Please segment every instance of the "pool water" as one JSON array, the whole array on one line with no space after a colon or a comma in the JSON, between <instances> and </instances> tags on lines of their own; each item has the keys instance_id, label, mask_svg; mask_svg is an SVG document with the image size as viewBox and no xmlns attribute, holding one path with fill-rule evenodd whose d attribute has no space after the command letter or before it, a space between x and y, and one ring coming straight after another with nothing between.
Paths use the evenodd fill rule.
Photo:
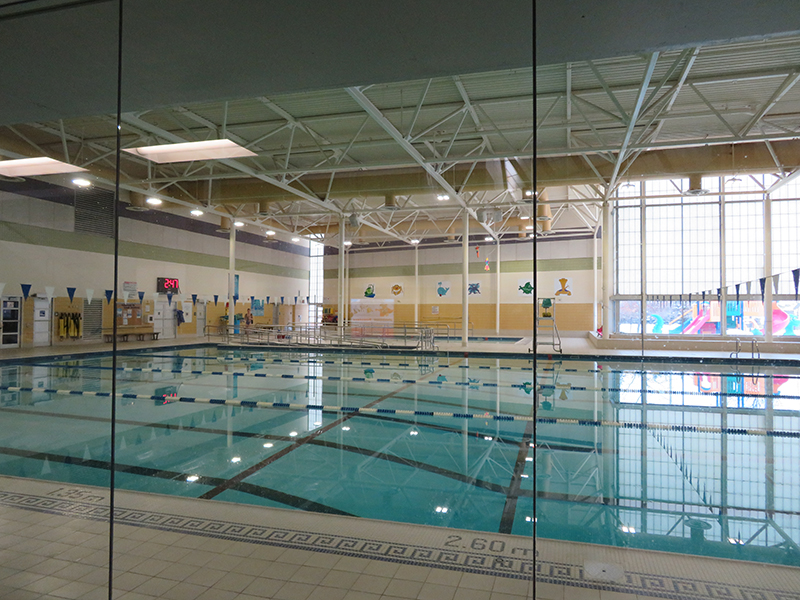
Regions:
<instances>
[{"instance_id":1,"label":"pool water","mask_svg":"<svg viewBox=\"0 0 800 600\"><path fill-rule=\"evenodd\" d=\"M526 536L533 536L535 483L537 532L540 537L800 566L800 373L790 368L618 363L600 361L539 361L535 381L530 359L246 351L212 347L122 354L117 365L116 485L132 490ZM101 356L0 366L0 470L1 474L97 485L109 485L111 357ZM534 386L539 385L536 431L533 420Z\"/></svg>"}]
</instances>

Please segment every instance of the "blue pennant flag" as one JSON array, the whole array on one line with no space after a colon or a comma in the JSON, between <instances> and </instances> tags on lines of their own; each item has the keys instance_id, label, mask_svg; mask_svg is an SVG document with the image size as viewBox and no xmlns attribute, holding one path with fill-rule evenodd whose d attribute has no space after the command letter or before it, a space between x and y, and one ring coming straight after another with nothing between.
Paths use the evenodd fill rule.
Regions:
<instances>
[{"instance_id":1,"label":"blue pennant flag","mask_svg":"<svg viewBox=\"0 0 800 600\"><path fill-rule=\"evenodd\" d=\"M296 306L297 302L298 297L296 297L298 296L294 297L294 303Z\"/></svg>"},{"instance_id":2,"label":"blue pennant flag","mask_svg":"<svg viewBox=\"0 0 800 600\"><path fill-rule=\"evenodd\" d=\"M173 293L171 292L167 292L168 304L170 307L171 305L171 301L173 297Z\"/></svg>"},{"instance_id":3,"label":"blue pennant flag","mask_svg":"<svg viewBox=\"0 0 800 600\"><path fill-rule=\"evenodd\" d=\"M761 291L761 297L763 303L765 297L766 277L759 278L759 282Z\"/></svg>"},{"instance_id":4,"label":"blue pennant flag","mask_svg":"<svg viewBox=\"0 0 800 600\"><path fill-rule=\"evenodd\" d=\"M736 302L738 303L740 300L740 283L736 283L738 284L735 284L736 296Z\"/></svg>"},{"instance_id":5,"label":"blue pennant flag","mask_svg":"<svg viewBox=\"0 0 800 600\"><path fill-rule=\"evenodd\" d=\"M25 300L27 300L30 292L31 286L31 284L21 284L22 293Z\"/></svg>"},{"instance_id":6,"label":"blue pennant flag","mask_svg":"<svg viewBox=\"0 0 800 600\"><path fill-rule=\"evenodd\" d=\"M145 292L143 291L138 291L138 297L140 301L140 305L141 303L142 305L145 294Z\"/></svg>"},{"instance_id":7,"label":"blue pennant flag","mask_svg":"<svg viewBox=\"0 0 800 600\"><path fill-rule=\"evenodd\" d=\"M105 290L105 296L107 300L107 304L108 302L110 304L111 301L113 296L113 290Z\"/></svg>"},{"instance_id":8,"label":"blue pennant flag","mask_svg":"<svg viewBox=\"0 0 800 600\"><path fill-rule=\"evenodd\" d=\"M255 298L256 297L252 296L250 297L251 303L250 302L252 308L252 306L253 306Z\"/></svg>"},{"instance_id":9,"label":"blue pennant flag","mask_svg":"<svg viewBox=\"0 0 800 600\"><path fill-rule=\"evenodd\" d=\"M310 296L307 296L306 299L306 304L310 304Z\"/></svg>"},{"instance_id":10,"label":"blue pennant flag","mask_svg":"<svg viewBox=\"0 0 800 600\"><path fill-rule=\"evenodd\" d=\"M284 298L282 295L281 300L281 304L285 303L284 302Z\"/></svg>"},{"instance_id":11,"label":"blue pennant flag","mask_svg":"<svg viewBox=\"0 0 800 600\"><path fill-rule=\"evenodd\" d=\"M68 295L71 303L74 299L74 296L76 291L76 287L66 287Z\"/></svg>"},{"instance_id":12,"label":"blue pennant flag","mask_svg":"<svg viewBox=\"0 0 800 600\"><path fill-rule=\"evenodd\" d=\"M192 294L191 296L193 305L196 305L197 300L198 296L197 294Z\"/></svg>"},{"instance_id":13,"label":"blue pennant flag","mask_svg":"<svg viewBox=\"0 0 800 600\"><path fill-rule=\"evenodd\" d=\"M270 296L267 296L266 299L266 304L269 304L270 302Z\"/></svg>"},{"instance_id":14,"label":"blue pennant flag","mask_svg":"<svg viewBox=\"0 0 800 600\"><path fill-rule=\"evenodd\" d=\"M795 294L795 300L799 299L798 298L798 289L800 282L800 269L794 269L792 272L794 284Z\"/></svg>"},{"instance_id":15,"label":"blue pennant flag","mask_svg":"<svg viewBox=\"0 0 800 600\"><path fill-rule=\"evenodd\" d=\"M235 307L239 297L238 295L234 295L233 298L233 303L234 307Z\"/></svg>"},{"instance_id":16,"label":"blue pennant flag","mask_svg":"<svg viewBox=\"0 0 800 600\"><path fill-rule=\"evenodd\" d=\"M213 297L214 299L214 305L217 306L219 296L215 294Z\"/></svg>"}]
</instances>

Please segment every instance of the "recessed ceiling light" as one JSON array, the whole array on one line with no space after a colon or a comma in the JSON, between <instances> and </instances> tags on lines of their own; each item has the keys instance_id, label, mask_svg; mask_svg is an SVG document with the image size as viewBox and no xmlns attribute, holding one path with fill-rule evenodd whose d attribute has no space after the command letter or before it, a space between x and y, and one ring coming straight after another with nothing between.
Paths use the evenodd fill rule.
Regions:
<instances>
[{"instance_id":1,"label":"recessed ceiling light","mask_svg":"<svg viewBox=\"0 0 800 600\"><path fill-rule=\"evenodd\" d=\"M244 223L240 221L236 221L232 224L236 227L243 227L244 225Z\"/></svg>"},{"instance_id":2,"label":"recessed ceiling light","mask_svg":"<svg viewBox=\"0 0 800 600\"><path fill-rule=\"evenodd\" d=\"M198 209L193 209L190 213L194 216L201 216L204 214L203 211L202 211Z\"/></svg>"},{"instance_id":3,"label":"recessed ceiling light","mask_svg":"<svg viewBox=\"0 0 800 600\"><path fill-rule=\"evenodd\" d=\"M143 157L157 163L172 163L254 156L255 153L227 139L219 139L196 142L191 142L122 149L127 153Z\"/></svg>"},{"instance_id":4,"label":"recessed ceiling light","mask_svg":"<svg viewBox=\"0 0 800 600\"><path fill-rule=\"evenodd\" d=\"M146 203L154 206L158 206L162 204L162 200L154 197L149 197L151 198L147 198Z\"/></svg>"},{"instance_id":5,"label":"recessed ceiling light","mask_svg":"<svg viewBox=\"0 0 800 600\"><path fill-rule=\"evenodd\" d=\"M35 157L35 158L4 160L0 161L0 174L9 177L21 177L43 175L88 171L86 169L72 165L47 157Z\"/></svg>"},{"instance_id":6,"label":"recessed ceiling light","mask_svg":"<svg viewBox=\"0 0 800 600\"><path fill-rule=\"evenodd\" d=\"M89 187L93 184L90 180L83 178L76 178L72 180L73 184L79 187Z\"/></svg>"},{"instance_id":7,"label":"recessed ceiling light","mask_svg":"<svg viewBox=\"0 0 800 600\"><path fill-rule=\"evenodd\" d=\"M292 240L291 241L296 243L301 241L299 237L294 237L290 239Z\"/></svg>"}]
</instances>

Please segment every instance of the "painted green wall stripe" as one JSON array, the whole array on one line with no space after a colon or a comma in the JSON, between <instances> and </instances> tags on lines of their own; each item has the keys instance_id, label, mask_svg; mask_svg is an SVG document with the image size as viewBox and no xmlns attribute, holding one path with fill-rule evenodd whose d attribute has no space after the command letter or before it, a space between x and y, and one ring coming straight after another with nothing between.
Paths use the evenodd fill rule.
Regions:
<instances>
[{"instance_id":1,"label":"painted green wall stripe","mask_svg":"<svg viewBox=\"0 0 800 600\"><path fill-rule=\"evenodd\" d=\"M398 277L414 277L414 267L403 265L392 265L383 267L350 268L350 277L355 278ZM592 257L581 257L581 258L549 259L538 261L538 270L542 272L592 270ZM461 275L461 264L436 264L434 265L419 265L420 276ZM501 273L531 273L533 268L533 260L519 260L517 261L506 261L501 264ZM472 274L496 273L496 262L490 262L490 271L486 272L484 268L485 263L471 262L468 270ZM326 269L323 276L327 279L336 279L338 275L338 269ZM598 269L602 268L602 259L598 257Z\"/></svg>"},{"instance_id":2,"label":"painted green wall stripe","mask_svg":"<svg viewBox=\"0 0 800 600\"><path fill-rule=\"evenodd\" d=\"M0 240L33 245L113 255L113 239L88 234L56 230L14 223L0 222ZM227 270L228 266L228 258L183 250L168 248L120 240L120 255L129 258L161 261ZM309 270L238 259L235 266L238 271L308 280Z\"/></svg>"}]
</instances>

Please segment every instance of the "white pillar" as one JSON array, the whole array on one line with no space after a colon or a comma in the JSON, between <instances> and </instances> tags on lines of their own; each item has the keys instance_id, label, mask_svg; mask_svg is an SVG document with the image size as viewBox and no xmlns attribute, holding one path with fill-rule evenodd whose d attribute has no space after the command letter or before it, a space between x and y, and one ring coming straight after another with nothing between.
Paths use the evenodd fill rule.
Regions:
<instances>
[{"instance_id":1,"label":"white pillar","mask_svg":"<svg viewBox=\"0 0 800 600\"><path fill-rule=\"evenodd\" d=\"M343 330L345 318L344 311L344 291L345 251L344 241L345 227L344 217L341 217L339 224L339 244L338 267L338 309L338 328L341 333Z\"/></svg>"},{"instance_id":2,"label":"white pillar","mask_svg":"<svg viewBox=\"0 0 800 600\"><path fill-rule=\"evenodd\" d=\"M773 343L773 313L772 309L773 295L773 285L772 276L773 272L772 263L772 213L771 196L767 194L764 201L764 272L763 276L766 277L764 300L765 342L769 343Z\"/></svg>"},{"instance_id":3,"label":"white pillar","mask_svg":"<svg viewBox=\"0 0 800 600\"><path fill-rule=\"evenodd\" d=\"M419 274L419 261L418 250L419 246L417 243L414 247L415 266L414 264L415 272L414 297L414 319L415 323L419 323L419 301L420 297Z\"/></svg>"},{"instance_id":4,"label":"white pillar","mask_svg":"<svg viewBox=\"0 0 800 600\"><path fill-rule=\"evenodd\" d=\"M500 240L498 236L496 243L497 258L496 265L496 317L496 334L499 335L500 331L500 316L501 286L500 288L501 280L501 255Z\"/></svg>"},{"instance_id":5,"label":"white pillar","mask_svg":"<svg viewBox=\"0 0 800 600\"><path fill-rule=\"evenodd\" d=\"M607 339L613 331L611 320L611 298L613 282L612 272L613 262L611 244L611 231L612 223L610 202L604 201L602 208L602 263L603 285L603 317L602 321L603 331L603 337Z\"/></svg>"},{"instance_id":6,"label":"white pillar","mask_svg":"<svg viewBox=\"0 0 800 600\"><path fill-rule=\"evenodd\" d=\"M229 261L228 284L228 309L227 313L228 317L228 326L233 328L234 324L234 300L233 302L235 279L235 254L236 232L236 228L231 221L230 227L229 240Z\"/></svg>"},{"instance_id":7,"label":"white pillar","mask_svg":"<svg viewBox=\"0 0 800 600\"><path fill-rule=\"evenodd\" d=\"M598 328L598 312L597 308L598 290L598 272L597 267L598 253L597 240L598 228L595 227L592 243L593 257L593 292L592 296L593 302L593 308L592 312L593 318L593 327L592 331L596 332Z\"/></svg>"},{"instance_id":8,"label":"white pillar","mask_svg":"<svg viewBox=\"0 0 800 600\"><path fill-rule=\"evenodd\" d=\"M345 271L344 302L344 311L349 321L351 297L350 274L350 261L351 257L349 248L345 245Z\"/></svg>"},{"instance_id":9,"label":"white pillar","mask_svg":"<svg viewBox=\"0 0 800 600\"><path fill-rule=\"evenodd\" d=\"M468 343L469 321L468 290L469 268L469 220L470 216L467 210L463 208L463 223L462 246L462 347L466 347Z\"/></svg>"}]
</instances>

